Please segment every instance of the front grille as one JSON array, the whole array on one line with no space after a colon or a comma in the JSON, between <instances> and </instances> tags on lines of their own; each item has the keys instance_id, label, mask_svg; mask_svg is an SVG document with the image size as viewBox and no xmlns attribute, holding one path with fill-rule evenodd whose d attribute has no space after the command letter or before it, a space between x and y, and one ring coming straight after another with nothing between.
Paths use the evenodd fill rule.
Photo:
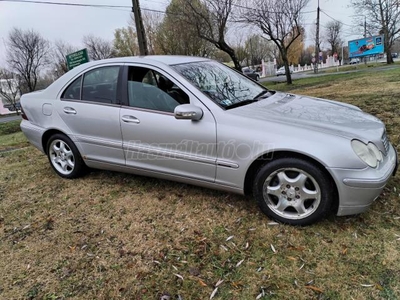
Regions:
<instances>
[{"instance_id":1,"label":"front grille","mask_svg":"<svg viewBox=\"0 0 400 300\"><path fill-rule=\"evenodd\" d=\"M389 143L389 139L388 139L386 131L384 131L384 132L381 139L382 139L382 142L385 149L386 155L389 151L389 146L390 148L389 144L390 145Z\"/></svg>"}]
</instances>

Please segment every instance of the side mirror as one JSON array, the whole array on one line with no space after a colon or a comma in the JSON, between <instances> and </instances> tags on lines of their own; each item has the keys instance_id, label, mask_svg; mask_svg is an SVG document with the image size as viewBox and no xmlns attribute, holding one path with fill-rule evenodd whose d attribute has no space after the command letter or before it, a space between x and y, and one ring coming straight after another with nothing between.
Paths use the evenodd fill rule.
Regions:
<instances>
[{"instance_id":1,"label":"side mirror","mask_svg":"<svg viewBox=\"0 0 400 300\"><path fill-rule=\"evenodd\" d=\"M198 121L202 118L203 114L203 110L199 107L191 104L183 104L178 106L177 106L174 111L175 118L178 119L182 119L189 120Z\"/></svg>"}]
</instances>

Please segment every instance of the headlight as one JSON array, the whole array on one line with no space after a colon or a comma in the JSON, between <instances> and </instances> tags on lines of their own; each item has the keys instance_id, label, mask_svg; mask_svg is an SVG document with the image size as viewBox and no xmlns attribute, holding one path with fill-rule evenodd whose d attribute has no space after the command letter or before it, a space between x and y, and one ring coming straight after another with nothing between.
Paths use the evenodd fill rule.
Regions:
<instances>
[{"instance_id":1,"label":"headlight","mask_svg":"<svg viewBox=\"0 0 400 300\"><path fill-rule=\"evenodd\" d=\"M376 145L372 143L368 143L368 145L366 145L362 142L358 140L352 140L351 144L354 151L361 160L363 161L369 166L373 168L376 168L378 164L379 161L380 163L383 159L382 153L380 151L376 146Z\"/></svg>"},{"instance_id":2,"label":"headlight","mask_svg":"<svg viewBox=\"0 0 400 300\"><path fill-rule=\"evenodd\" d=\"M368 145L367 145L369 149L373 152L379 163L380 162L383 160L383 156L381 152L377 147L376 145L372 143L368 143Z\"/></svg>"}]
</instances>

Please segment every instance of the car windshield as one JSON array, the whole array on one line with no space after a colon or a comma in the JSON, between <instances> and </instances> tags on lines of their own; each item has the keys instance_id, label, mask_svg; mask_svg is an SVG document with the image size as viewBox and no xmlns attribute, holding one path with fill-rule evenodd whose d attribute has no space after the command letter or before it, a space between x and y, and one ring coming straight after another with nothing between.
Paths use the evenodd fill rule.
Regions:
<instances>
[{"instance_id":1,"label":"car windshield","mask_svg":"<svg viewBox=\"0 0 400 300\"><path fill-rule=\"evenodd\" d=\"M195 85L198 89L209 97L209 98L222 107L227 109L236 107L257 101L257 98L261 95L266 95L268 91L267 89L262 87L246 77L224 65L213 61L207 61L176 65L174 67L178 72Z\"/></svg>"}]
</instances>

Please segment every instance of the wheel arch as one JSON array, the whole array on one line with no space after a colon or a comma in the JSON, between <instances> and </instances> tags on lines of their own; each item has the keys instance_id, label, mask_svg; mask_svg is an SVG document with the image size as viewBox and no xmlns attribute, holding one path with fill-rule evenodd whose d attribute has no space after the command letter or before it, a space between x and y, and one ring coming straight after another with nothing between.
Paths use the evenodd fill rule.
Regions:
<instances>
[{"instance_id":1,"label":"wheel arch","mask_svg":"<svg viewBox=\"0 0 400 300\"><path fill-rule=\"evenodd\" d=\"M48 154L47 151L47 144L50 138L55 134L62 134L68 137L68 135L64 132L61 131L57 129L48 129L42 136L42 144L43 150L46 155Z\"/></svg>"},{"instance_id":2,"label":"wheel arch","mask_svg":"<svg viewBox=\"0 0 400 300\"><path fill-rule=\"evenodd\" d=\"M325 173L330 180L334 189L334 202L332 205L332 211L337 212L339 205L339 197L337 185L334 179L322 163L315 159L311 157L301 153L290 151L278 151L271 153L271 152L263 154L253 161L247 170L245 177L244 184L244 195L252 195L252 185L256 175L256 173L261 166L271 161L281 158L297 158L302 159L316 165L321 171Z\"/></svg>"}]
</instances>

